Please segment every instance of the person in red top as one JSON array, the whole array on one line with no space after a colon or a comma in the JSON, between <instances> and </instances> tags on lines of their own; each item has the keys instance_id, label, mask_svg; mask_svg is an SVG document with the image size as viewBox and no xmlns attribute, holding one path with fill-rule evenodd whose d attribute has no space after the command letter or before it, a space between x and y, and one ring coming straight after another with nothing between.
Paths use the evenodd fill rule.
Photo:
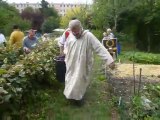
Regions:
<instances>
[{"instance_id":1,"label":"person in red top","mask_svg":"<svg viewBox=\"0 0 160 120\"><path fill-rule=\"evenodd\" d=\"M63 34L59 42L60 48L60 56L64 56L64 51L65 43L71 31L70 28L67 28L65 32ZM70 20L76 20L78 18L74 17Z\"/></svg>"}]
</instances>

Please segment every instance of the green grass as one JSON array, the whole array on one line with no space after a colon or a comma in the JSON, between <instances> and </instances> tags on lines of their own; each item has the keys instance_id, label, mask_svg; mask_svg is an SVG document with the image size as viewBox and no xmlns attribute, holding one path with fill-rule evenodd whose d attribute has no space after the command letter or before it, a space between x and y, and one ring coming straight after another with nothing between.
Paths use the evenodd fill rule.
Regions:
<instances>
[{"instance_id":1,"label":"green grass","mask_svg":"<svg viewBox=\"0 0 160 120\"><path fill-rule=\"evenodd\" d=\"M112 104L109 97L108 96L107 87L107 83L101 69L102 67L101 61L97 58L96 59L96 63L94 66L94 70L91 77L92 81L87 91L85 96L86 96L85 104L83 106L79 107L69 104L63 95L63 90L64 86L62 85L58 88L60 89L50 88L42 89L38 91L33 100L30 101L24 110L25 110L29 120L110 120L111 118L111 110Z\"/></svg>"}]
</instances>

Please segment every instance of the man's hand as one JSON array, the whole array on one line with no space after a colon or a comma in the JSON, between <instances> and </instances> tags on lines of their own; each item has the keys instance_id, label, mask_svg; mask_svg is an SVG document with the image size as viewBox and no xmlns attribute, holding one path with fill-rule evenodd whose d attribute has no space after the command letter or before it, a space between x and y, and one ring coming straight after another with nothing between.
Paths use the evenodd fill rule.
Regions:
<instances>
[{"instance_id":1,"label":"man's hand","mask_svg":"<svg viewBox=\"0 0 160 120\"><path fill-rule=\"evenodd\" d=\"M31 52L31 50L29 48L25 47L24 48L24 52L27 54Z\"/></svg>"},{"instance_id":2,"label":"man's hand","mask_svg":"<svg viewBox=\"0 0 160 120\"><path fill-rule=\"evenodd\" d=\"M109 63L109 68L113 70L114 68L115 70L115 63L113 61L110 65Z\"/></svg>"}]
</instances>

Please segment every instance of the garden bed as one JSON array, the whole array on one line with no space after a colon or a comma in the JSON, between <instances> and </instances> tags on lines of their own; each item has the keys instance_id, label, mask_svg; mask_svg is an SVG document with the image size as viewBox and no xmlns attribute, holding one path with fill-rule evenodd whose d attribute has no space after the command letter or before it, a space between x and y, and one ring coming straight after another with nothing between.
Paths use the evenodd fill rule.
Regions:
<instances>
[{"instance_id":1,"label":"garden bed","mask_svg":"<svg viewBox=\"0 0 160 120\"><path fill-rule=\"evenodd\" d=\"M149 65L135 64L135 88L134 85L133 68L133 64L118 64L116 70L113 71L107 70L106 73L108 80L110 91L112 95L117 97L117 104L120 109L121 113L124 113L120 116L124 119L133 118L133 120L136 119L149 118L149 117L153 118L157 118L157 112L160 111L157 106L160 106L160 105L157 99L159 98L160 90L158 85L160 85L160 65ZM151 101L150 103L154 103L153 107L150 107L149 110L146 110L145 106L142 104L144 100L144 99L148 101L152 100ZM142 71L141 82L139 81L140 75L140 68L142 68Z\"/></svg>"}]
</instances>

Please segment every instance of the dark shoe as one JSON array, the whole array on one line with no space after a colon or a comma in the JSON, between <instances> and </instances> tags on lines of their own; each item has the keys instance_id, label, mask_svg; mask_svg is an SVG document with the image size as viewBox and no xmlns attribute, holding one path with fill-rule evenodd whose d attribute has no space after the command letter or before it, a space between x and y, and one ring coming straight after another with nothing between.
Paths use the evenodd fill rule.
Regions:
<instances>
[{"instance_id":1,"label":"dark shoe","mask_svg":"<svg viewBox=\"0 0 160 120\"><path fill-rule=\"evenodd\" d=\"M79 100L75 100L71 99L69 101L70 104L76 106L80 107L84 105L84 99Z\"/></svg>"}]
</instances>

